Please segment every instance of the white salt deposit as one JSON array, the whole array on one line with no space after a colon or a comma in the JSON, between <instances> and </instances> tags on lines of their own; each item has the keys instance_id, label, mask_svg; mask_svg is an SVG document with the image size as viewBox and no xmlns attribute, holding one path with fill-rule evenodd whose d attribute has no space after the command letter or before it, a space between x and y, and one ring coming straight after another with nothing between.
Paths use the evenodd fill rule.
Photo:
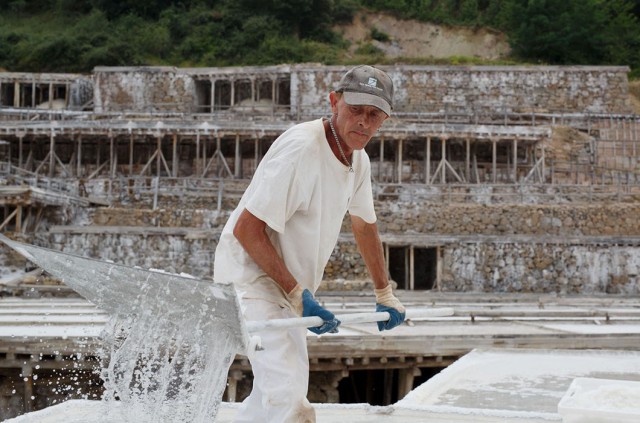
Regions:
<instances>
[{"instance_id":1,"label":"white salt deposit","mask_svg":"<svg viewBox=\"0 0 640 423\"><path fill-rule=\"evenodd\" d=\"M640 382L632 381L590 378L576 378L558 405L558 411L563 417L563 421L570 423L576 422L585 423L637 423L640 419Z\"/></svg>"},{"instance_id":2,"label":"white salt deposit","mask_svg":"<svg viewBox=\"0 0 640 423\"><path fill-rule=\"evenodd\" d=\"M447 406L460 407L470 410L509 410L521 413L556 413L558 403L565 393L574 379L578 377L594 377L616 379L640 379L640 352L622 351L597 351L493 350L474 350L410 393L396 405L403 407L416 407Z\"/></svg>"}]
</instances>

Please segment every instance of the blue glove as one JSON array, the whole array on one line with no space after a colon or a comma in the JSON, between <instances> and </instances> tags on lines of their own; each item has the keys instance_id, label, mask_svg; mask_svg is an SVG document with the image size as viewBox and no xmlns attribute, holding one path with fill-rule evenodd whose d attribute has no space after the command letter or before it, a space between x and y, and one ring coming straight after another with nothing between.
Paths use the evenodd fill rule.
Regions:
<instances>
[{"instance_id":1,"label":"blue glove","mask_svg":"<svg viewBox=\"0 0 640 423\"><path fill-rule=\"evenodd\" d=\"M303 317L314 316L320 317L324 322L320 327L309 327L308 329L314 333L320 335L328 332L333 333L338 333L338 327L341 322L335 318L335 315L321 306L313 296L313 295L308 289L304 289L303 294L302 292Z\"/></svg>"},{"instance_id":2,"label":"blue glove","mask_svg":"<svg viewBox=\"0 0 640 423\"><path fill-rule=\"evenodd\" d=\"M376 297L376 312L388 312L390 315L390 319L382 322L377 322L379 331L389 330L399 325L404 321L406 314L405 308L399 300L393 294L391 286L387 285L385 288L377 289L373 289Z\"/></svg>"},{"instance_id":3,"label":"blue glove","mask_svg":"<svg viewBox=\"0 0 640 423\"><path fill-rule=\"evenodd\" d=\"M386 321L378 321L377 324L379 331L388 330L392 329L400 324L404 321L406 314L405 312L400 312L394 308L390 307L377 303L376 306L376 312L388 312L390 315L390 319Z\"/></svg>"}]
</instances>

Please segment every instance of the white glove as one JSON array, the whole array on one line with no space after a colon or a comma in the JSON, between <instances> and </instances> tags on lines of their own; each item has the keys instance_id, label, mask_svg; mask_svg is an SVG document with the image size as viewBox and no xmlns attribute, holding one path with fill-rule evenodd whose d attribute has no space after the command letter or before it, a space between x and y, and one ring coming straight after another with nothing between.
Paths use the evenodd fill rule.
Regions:
<instances>
[{"instance_id":1,"label":"white glove","mask_svg":"<svg viewBox=\"0 0 640 423\"><path fill-rule=\"evenodd\" d=\"M398 298L393 295L391 285L387 285L385 288L379 289L373 289L376 296L376 312L388 312L390 315L390 319L386 321L377 322L379 331L388 330L397 326L403 322L405 318L406 309L399 300Z\"/></svg>"}]
</instances>

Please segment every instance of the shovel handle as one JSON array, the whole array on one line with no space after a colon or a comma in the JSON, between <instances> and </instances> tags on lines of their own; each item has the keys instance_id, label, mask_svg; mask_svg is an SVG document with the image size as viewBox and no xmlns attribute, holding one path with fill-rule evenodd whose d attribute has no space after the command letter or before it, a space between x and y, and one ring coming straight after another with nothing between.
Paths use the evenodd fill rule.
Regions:
<instances>
[{"instance_id":1,"label":"shovel handle","mask_svg":"<svg viewBox=\"0 0 640 423\"><path fill-rule=\"evenodd\" d=\"M259 332L264 330L285 329L297 327L316 327L321 326L324 322L320 317L314 316L306 317L268 320L264 321L250 321L246 323L247 330L251 333ZM376 322L389 320L390 316L388 312L368 312L364 313L356 313L337 315L335 316L343 324L350 324ZM406 319L410 319L434 317L443 317L450 316L454 314L453 308L429 308L427 309L419 309L407 310L406 315Z\"/></svg>"}]
</instances>

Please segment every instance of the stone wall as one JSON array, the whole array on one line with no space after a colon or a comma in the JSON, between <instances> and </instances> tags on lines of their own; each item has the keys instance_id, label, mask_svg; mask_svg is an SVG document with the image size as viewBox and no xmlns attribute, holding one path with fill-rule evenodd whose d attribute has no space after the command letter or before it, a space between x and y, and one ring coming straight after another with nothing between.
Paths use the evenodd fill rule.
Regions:
<instances>
[{"instance_id":1,"label":"stone wall","mask_svg":"<svg viewBox=\"0 0 640 423\"><path fill-rule=\"evenodd\" d=\"M631 111L628 95L627 69L616 67L551 67L547 66L535 67L516 66L512 67L408 67L394 74L399 100L397 111L416 111L431 112L476 110L482 113L490 111L499 113L503 111L526 113L534 112L543 113L567 111L601 113L627 113Z\"/></svg>"},{"instance_id":2,"label":"stone wall","mask_svg":"<svg viewBox=\"0 0 640 423\"><path fill-rule=\"evenodd\" d=\"M398 66L390 67L380 66L391 75L395 88L394 111L402 113L461 113L498 114L506 112L523 113L585 112L596 113L632 113L632 108L629 98L628 67L566 67L544 66L536 67L514 66ZM300 108L321 112L326 110L326 93L334 88L347 67L307 68L298 67L293 70L297 75L298 104Z\"/></svg>"},{"instance_id":3,"label":"stone wall","mask_svg":"<svg viewBox=\"0 0 640 423\"><path fill-rule=\"evenodd\" d=\"M485 66L397 66L380 66L389 73L394 82L396 92L394 110L401 113L502 113L506 112L527 113L579 112L602 113L631 113L632 109L629 98L628 71L627 67ZM154 67L148 68L117 68L99 67L94 70L95 86L95 108L97 112L132 110L143 112L158 111L188 112L196 109L195 77L206 77L207 69L185 69ZM337 86L338 82L348 67L301 64L281 67L282 72L290 72L291 114L293 119L323 114L329 112L327 94ZM259 73L260 68L246 67L242 74ZM214 68L210 68L210 74L220 73Z\"/></svg>"},{"instance_id":4,"label":"stone wall","mask_svg":"<svg viewBox=\"0 0 640 423\"><path fill-rule=\"evenodd\" d=\"M640 204L616 204L535 205L506 204L500 205L453 205L385 202L378 204L379 227L384 241L392 245L438 248L441 272L437 288L443 291L640 294L638 271L640 264ZM209 210L175 210L137 211L109 208L96 213L94 218L101 226L66 228L53 228L49 234L40 234L37 243L54 249L134 266L158 269L208 278L213 275L213 258L220 230L226 219ZM325 270L325 289L358 290L368 285L367 270L349 231L348 219L345 219L344 231Z\"/></svg>"},{"instance_id":5,"label":"stone wall","mask_svg":"<svg viewBox=\"0 0 640 423\"><path fill-rule=\"evenodd\" d=\"M123 111L149 113L161 112L192 113L196 104L194 82L193 78L173 67L157 67L123 68L98 67L94 71L94 111L98 113Z\"/></svg>"},{"instance_id":6,"label":"stone wall","mask_svg":"<svg viewBox=\"0 0 640 423\"><path fill-rule=\"evenodd\" d=\"M462 292L510 292L576 294L623 294L640 295L640 245L624 246L601 244L574 245L570 244L518 243L461 243L447 245L443 247L442 262L443 274L438 288L443 291Z\"/></svg>"},{"instance_id":7,"label":"stone wall","mask_svg":"<svg viewBox=\"0 0 640 423\"><path fill-rule=\"evenodd\" d=\"M529 204L491 204L487 205L469 204L438 204L398 203L387 202L378 206L378 223L380 233L440 235L527 235L565 237L586 236L640 236L640 204L632 203L586 204L535 205Z\"/></svg>"}]
</instances>

